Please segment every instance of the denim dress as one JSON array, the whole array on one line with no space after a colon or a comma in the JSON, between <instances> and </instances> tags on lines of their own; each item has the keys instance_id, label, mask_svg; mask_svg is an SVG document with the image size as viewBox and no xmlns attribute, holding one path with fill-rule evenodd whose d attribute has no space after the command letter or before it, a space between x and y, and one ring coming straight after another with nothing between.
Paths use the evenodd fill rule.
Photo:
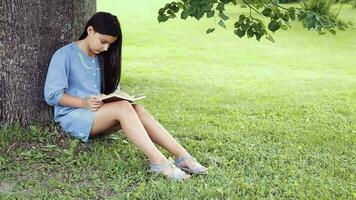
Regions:
<instances>
[{"instance_id":1,"label":"denim dress","mask_svg":"<svg viewBox=\"0 0 356 200\"><path fill-rule=\"evenodd\" d=\"M71 96L77 97L84 99L94 95L100 94L101 88L100 70L97 56L93 57L88 56L76 43L72 42L56 51L51 59L48 70L44 90L45 99L48 104L54 107L54 118L55 122L58 122L65 132L87 143L94 119L95 112L88 109L63 106L59 104L59 102L63 95L65 93ZM115 90L120 90L120 85L119 87Z\"/></svg>"}]
</instances>

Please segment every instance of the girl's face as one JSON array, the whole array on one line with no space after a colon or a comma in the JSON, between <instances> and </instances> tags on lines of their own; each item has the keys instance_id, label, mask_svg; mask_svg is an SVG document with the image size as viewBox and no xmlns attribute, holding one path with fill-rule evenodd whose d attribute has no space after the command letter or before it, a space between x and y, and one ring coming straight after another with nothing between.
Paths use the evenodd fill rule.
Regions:
<instances>
[{"instance_id":1,"label":"girl's face","mask_svg":"<svg viewBox=\"0 0 356 200\"><path fill-rule=\"evenodd\" d=\"M101 34L97 32L95 32L92 26L89 26L87 30L88 32L88 41L90 52L91 50L94 54L98 54L109 49L110 45L116 41L117 37L109 35L103 34Z\"/></svg>"}]
</instances>

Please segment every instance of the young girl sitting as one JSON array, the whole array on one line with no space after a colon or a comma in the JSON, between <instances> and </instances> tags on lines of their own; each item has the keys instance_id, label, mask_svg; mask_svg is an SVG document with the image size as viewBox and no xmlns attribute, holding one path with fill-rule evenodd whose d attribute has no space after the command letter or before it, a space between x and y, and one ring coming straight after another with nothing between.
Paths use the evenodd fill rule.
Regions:
<instances>
[{"instance_id":1,"label":"young girl sitting","mask_svg":"<svg viewBox=\"0 0 356 200\"><path fill-rule=\"evenodd\" d=\"M207 174L207 169L200 164L145 110L143 106L136 104L131 104L125 100L102 104L100 96L120 90L122 35L120 25L116 16L105 12L98 12L88 21L83 32L78 41L73 42L57 50L51 60L48 71L44 90L46 103L54 107L54 120L59 122L64 131L85 142L96 136L122 129L124 133L148 158L150 162L150 172L160 173L173 180L183 180L191 177L186 172L193 174ZM154 143L158 144L174 155L176 159L173 165L156 147Z\"/></svg>"}]
</instances>

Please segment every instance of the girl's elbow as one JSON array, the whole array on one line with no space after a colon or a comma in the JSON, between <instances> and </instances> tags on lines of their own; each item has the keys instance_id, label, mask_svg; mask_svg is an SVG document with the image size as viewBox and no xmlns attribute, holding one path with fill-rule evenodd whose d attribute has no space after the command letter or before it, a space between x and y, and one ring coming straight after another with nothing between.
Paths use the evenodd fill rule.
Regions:
<instances>
[{"instance_id":1,"label":"girl's elbow","mask_svg":"<svg viewBox=\"0 0 356 200\"><path fill-rule=\"evenodd\" d=\"M47 104L51 106L54 106L59 103L57 101L56 102L54 98L49 96L45 96L45 100Z\"/></svg>"},{"instance_id":2,"label":"girl's elbow","mask_svg":"<svg viewBox=\"0 0 356 200\"><path fill-rule=\"evenodd\" d=\"M60 101L60 100L62 97L64 92L63 91L61 92L49 94L45 94L45 100L48 105L53 106L58 105Z\"/></svg>"}]
</instances>

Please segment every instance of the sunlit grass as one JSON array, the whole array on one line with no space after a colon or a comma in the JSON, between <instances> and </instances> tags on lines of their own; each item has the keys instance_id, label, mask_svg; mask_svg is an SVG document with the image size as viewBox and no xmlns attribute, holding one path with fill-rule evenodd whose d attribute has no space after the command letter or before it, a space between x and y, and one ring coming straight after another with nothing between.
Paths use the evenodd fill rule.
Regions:
<instances>
[{"instance_id":1,"label":"sunlit grass","mask_svg":"<svg viewBox=\"0 0 356 200\"><path fill-rule=\"evenodd\" d=\"M220 29L214 19L198 22L192 19L185 20L172 20L158 25L156 12L165 1L129 1L99 0L97 9L111 12L119 17L124 34L122 88L129 92L146 94L147 98L141 102L195 157L210 168L210 175L195 177L185 183L175 183L145 173L148 163L143 154L120 133L94 140L87 144L82 144L75 140L60 136L50 128L46 130L33 127L27 131L17 127L1 126L0 131L3 138L0 142L3 153L0 157L0 195L7 197L28 198L32 197L49 198L99 198L103 197L153 199L208 199L212 198L249 199L275 198L290 199L354 199L356 190L355 180L356 104L356 70L355 66L356 30L352 28L335 36L328 34L320 37L316 32L304 30L299 24L294 24L292 29L274 34L275 44L264 39L260 42L250 39L238 39L232 32L231 26L226 30ZM356 10L345 5L339 16L355 22ZM205 30L211 27L218 27L212 34L205 34ZM231 8L230 13L236 12Z\"/></svg>"}]
</instances>

